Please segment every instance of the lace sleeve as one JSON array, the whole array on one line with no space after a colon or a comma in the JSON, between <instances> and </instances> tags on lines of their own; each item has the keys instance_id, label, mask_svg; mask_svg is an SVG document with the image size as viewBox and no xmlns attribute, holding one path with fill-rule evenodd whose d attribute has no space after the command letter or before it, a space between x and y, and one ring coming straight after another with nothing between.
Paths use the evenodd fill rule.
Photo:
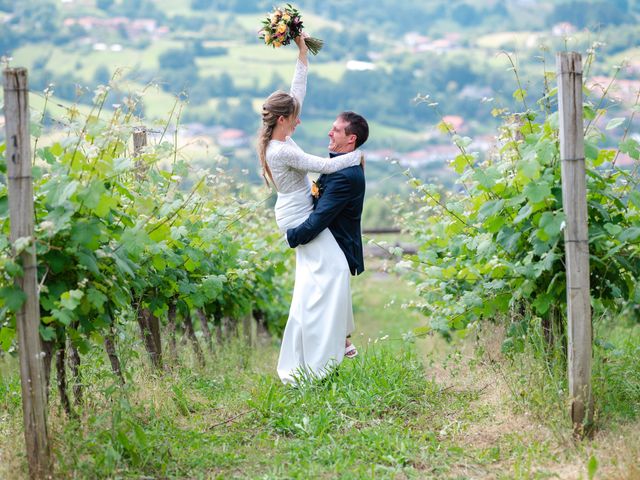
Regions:
<instances>
[{"instance_id":1,"label":"lace sleeve","mask_svg":"<svg viewBox=\"0 0 640 480\"><path fill-rule=\"evenodd\" d=\"M294 148L287 146L282 152L281 159L283 163L296 170L304 172L313 172L326 174L335 172L342 169L360 164L362 154L360 150L356 150L352 152L332 158L315 156L304 152L299 148Z\"/></svg>"},{"instance_id":2,"label":"lace sleeve","mask_svg":"<svg viewBox=\"0 0 640 480\"><path fill-rule=\"evenodd\" d=\"M298 101L301 108L306 94L307 75L308 67L298 59L296 65L295 72L292 81L290 92Z\"/></svg>"}]
</instances>

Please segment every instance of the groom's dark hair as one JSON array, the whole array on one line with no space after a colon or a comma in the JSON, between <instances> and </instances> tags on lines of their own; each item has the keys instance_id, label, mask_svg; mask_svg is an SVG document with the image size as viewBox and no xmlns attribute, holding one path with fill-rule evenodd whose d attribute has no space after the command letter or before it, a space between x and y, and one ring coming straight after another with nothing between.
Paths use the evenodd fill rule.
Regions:
<instances>
[{"instance_id":1,"label":"groom's dark hair","mask_svg":"<svg viewBox=\"0 0 640 480\"><path fill-rule=\"evenodd\" d=\"M345 128L345 133L348 135L356 134L356 139L355 148L358 148L367 141L369 134L369 127L365 118L355 112L349 111L344 111L338 117L349 123Z\"/></svg>"}]
</instances>

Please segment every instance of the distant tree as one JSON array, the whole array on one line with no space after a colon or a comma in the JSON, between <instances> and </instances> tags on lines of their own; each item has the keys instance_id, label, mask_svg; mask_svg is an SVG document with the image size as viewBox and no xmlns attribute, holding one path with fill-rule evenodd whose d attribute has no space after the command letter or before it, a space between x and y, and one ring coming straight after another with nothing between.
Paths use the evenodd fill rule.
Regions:
<instances>
[{"instance_id":1,"label":"distant tree","mask_svg":"<svg viewBox=\"0 0 640 480\"><path fill-rule=\"evenodd\" d=\"M187 16L181 15L177 15L172 17L172 30L180 30L199 31L203 28L207 21L205 17L201 15L195 15Z\"/></svg>"},{"instance_id":2,"label":"distant tree","mask_svg":"<svg viewBox=\"0 0 640 480\"><path fill-rule=\"evenodd\" d=\"M8 23L19 26L21 32L26 32L22 35L25 40L37 41L46 40L48 41L59 32L61 25L58 9L55 4L43 2L16 2L13 18ZM5 31L5 25L1 29Z\"/></svg>"},{"instance_id":3,"label":"distant tree","mask_svg":"<svg viewBox=\"0 0 640 480\"><path fill-rule=\"evenodd\" d=\"M32 65L34 70L41 70L45 69L48 62L50 58L50 55L46 54L48 55L43 55L38 57L34 60Z\"/></svg>"},{"instance_id":4,"label":"distant tree","mask_svg":"<svg viewBox=\"0 0 640 480\"><path fill-rule=\"evenodd\" d=\"M264 93L268 95L272 92L278 90L282 90L288 87L286 81L278 72L274 71L269 82L266 87Z\"/></svg>"},{"instance_id":5,"label":"distant tree","mask_svg":"<svg viewBox=\"0 0 640 480\"><path fill-rule=\"evenodd\" d=\"M261 12L266 9L270 8L272 4L263 0L212 0L213 7L219 10L240 13L246 13ZM205 0L191 0L194 1L207 1Z\"/></svg>"},{"instance_id":6,"label":"distant tree","mask_svg":"<svg viewBox=\"0 0 640 480\"><path fill-rule=\"evenodd\" d=\"M215 2L215 0L191 0L191 8L194 10L206 10L210 9L214 6Z\"/></svg>"},{"instance_id":7,"label":"distant tree","mask_svg":"<svg viewBox=\"0 0 640 480\"><path fill-rule=\"evenodd\" d=\"M627 12L629 9L629 0L610 0L608 3L615 6L617 9L623 12ZM639 2L635 2L633 3L637 3Z\"/></svg>"},{"instance_id":8,"label":"distant tree","mask_svg":"<svg viewBox=\"0 0 640 480\"><path fill-rule=\"evenodd\" d=\"M217 108L216 110L219 117L222 117L230 114L230 106L227 99L223 97L218 102Z\"/></svg>"},{"instance_id":9,"label":"distant tree","mask_svg":"<svg viewBox=\"0 0 640 480\"><path fill-rule=\"evenodd\" d=\"M469 26L480 23L481 17L476 9L473 5L466 3L461 3L453 7L451 15L453 20L462 26Z\"/></svg>"},{"instance_id":10,"label":"distant tree","mask_svg":"<svg viewBox=\"0 0 640 480\"><path fill-rule=\"evenodd\" d=\"M241 129L247 131L252 131L256 130L259 117L257 113L254 111L251 98L247 96L242 96L240 100L239 104L231 109L227 118L227 124L229 127Z\"/></svg>"},{"instance_id":11,"label":"distant tree","mask_svg":"<svg viewBox=\"0 0 640 480\"><path fill-rule=\"evenodd\" d=\"M96 68L94 74L93 79L96 84L108 84L110 81L112 76L109 68L105 65L101 65Z\"/></svg>"},{"instance_id":12,"label":"distant tree","mask_svg":"<svg viewBox=\"0 0 640 480\"><path fill-rule=\"evenodd\" d=\"M627 14L628 4L621 2L605 2L571 1L566 3L556 4L547 18L548 23L570 22L579 28L583 28L598 25L618 25L636 21Z\"/></svg>"},{"instance_id":13,"label":"distant tree","mask_svg":"<svg viewBox=\"0 0 640 480\"><path fill-rule=\"evenodd\" d=\"M199 82L197 69L193 68L183 68L181 69L166 69L160 73L160 86L166 91L175 94L184 91L188 92Z\"/></svg>"},{"instance_id":14,"label":"distant tree","mask_svg":"<svg viewBox=\"0 0 640 480\"><path fill-rule=\"evenodd\" d=\"M161 22L165 20L166 16L162 10L161 11L154 0L127 0L122 2L115 4L111 10L113 13L122 15L131 18L151 18Z\"/></svg>"},{"instance_id":15,"label":"distant tree","mask_svg":"<svg viewBox=\"0 0 640 480\"><path fill-rule=\"evenodd\" d=\"M14 50L20 47L22 43L19 35L14 32L11 28L4 28L0 36L0 56L11 56Z\"/></svg>"},{"instance_id":16,"label":"distant tree","mask_svg":"<svg viewBox=\"0 0 640 480\"><path fill-rule=\"evenodd\" d=\"M106 11L107 11L113 6L114 2L114 0L96 0L96 7L101 10Z\"/></svg>"},{"instance_id":17,"label":"distant tree","mask_svg":"<svg viewBox=\"0 0 640 480\"><path fill-rule=\"evenodd\" d=\"M190 69L196 67L194 54L191 49L169 49L159 55L158 59L161 69Z\"/></svg>"},{"instance_id":18,"label":"distant tree","mask_svg":"<svg viewBox=\"0 0 640 480\"><path fill-rule=\"evenodd\" d=\"M195 56L200 57L205 57L222 56L227 54L228 50L226 47L217 46L211 47L204 47L202 40L196 40L193 44L192 49Z\"/></svg>"},{"instance_id":19,"label":"distant tree","mask_svg":"<svg viewBox=\"0 0 640 480\"><path fill-rule=\"evenodd\" d=\"M219 96L232 96L236 95L237 91L236 87L235 87L233 79L227 72L223 72L217 80L218 86Z\"/></svg>"},{"instance_id":20,"label":"distant tree","mask_svg":"<svg viewBox=\"0 0 640 480\"><path fill-rule=\"evenodd\" d=\"M494 4L492 9L488 11L488 13L502 17L507 17L509 16L509 12L506 6L503 2L499 1L498 1Z\"/></svg>"}]
</instances>

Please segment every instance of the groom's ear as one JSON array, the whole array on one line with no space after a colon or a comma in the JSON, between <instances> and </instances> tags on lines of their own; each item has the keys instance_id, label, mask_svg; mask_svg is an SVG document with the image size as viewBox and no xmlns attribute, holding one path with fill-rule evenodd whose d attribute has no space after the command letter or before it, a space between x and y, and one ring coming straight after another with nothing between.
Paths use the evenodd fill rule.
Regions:
<instances>
[{"instance_id":1,"label":"groom's ear","mask_svg":"<svg viewBox=\"0 0 640 480\"><path fill-rule=\"evenodd\" d=\"M357 139L357 135L355 134L351 134L348 136L348 140L349 144L353 144L355 146Z\"/></svg>"}]
</instances>

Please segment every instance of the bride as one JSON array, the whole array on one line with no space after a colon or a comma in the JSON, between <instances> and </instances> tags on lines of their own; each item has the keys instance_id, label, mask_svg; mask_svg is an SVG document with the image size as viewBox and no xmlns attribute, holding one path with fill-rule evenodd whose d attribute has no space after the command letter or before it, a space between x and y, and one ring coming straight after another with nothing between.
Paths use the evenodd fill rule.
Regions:
<instances>
[{"instance_id":1,"label":"bride","mask_svg":"<svg viewBox=\"0 0 640 480\"><path fill-rule=\"evenodd\" d=\"M296 269L293 296L282 342L277 371L283 383L295 383L302 377L322 378L341 362L345 354L345 339L354 329L349 286L350 273L346 258L330 231L326 228L312 242L296 247ZM258 139L258 153L266 182L274 184L278 195L275 207L276 224L282 233L303 223L314 209L308 172L329 173L360 164L362 155L359 150L333 158L313 156L304 152L291 138L300 121L299 116L305 95L308 64L304 34L295 39L299 52L290 93L276 91L267 98L262 108L262 124Z\"/></svg>"}]
</instances>

